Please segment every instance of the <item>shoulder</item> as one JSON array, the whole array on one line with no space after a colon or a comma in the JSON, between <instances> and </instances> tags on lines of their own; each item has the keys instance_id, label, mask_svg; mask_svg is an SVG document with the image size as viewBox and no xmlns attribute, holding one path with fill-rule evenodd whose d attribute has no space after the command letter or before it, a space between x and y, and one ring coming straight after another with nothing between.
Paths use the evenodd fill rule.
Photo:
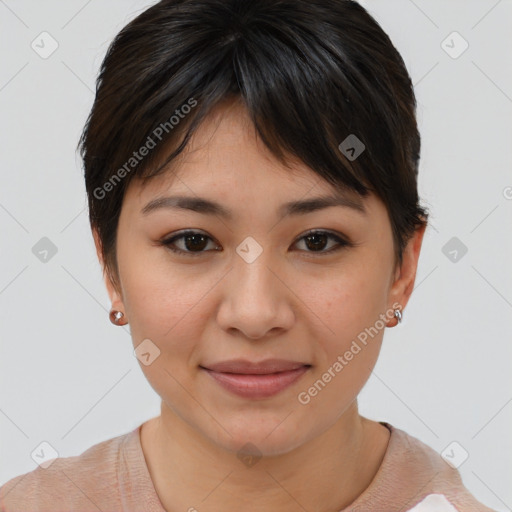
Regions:
<instances>
[{"instance_id":1,"label":"shoulder","mask_svg":"<svg viewBox=\"0 0 512 512\"><path fill-rule=\"evenodd\" d=\"M407 482L412 482L419 492L414 502L409 504L409 512L420 512L432 510L451 512L494 512L478 501L463 484L459 471L444 460L438 452L417 438L391 425L384 423L391 431L389 464L395 468L397 477L403 480L405 486ZM400 485L398 479L395 485Z\"/></svg>"},{"instance_id":2,"label":"shoulder","mask_svg":"<svg viewBox=\"0 0 512 512\"><path fill-rule=\"evenodd\" d=\"M0 512L14 512L23 510L40 511L55 510L64 507L73 507L73 510L92 510L99 506L98 502L114 506L118 505L118 499L116 491L118 487L117 477L119 468L123 464L122 455L122 447L132 439L135 431L127 433L94 445L79 455L75 456L55 458L50 462L31 471L13 478L0 487Z\"/></svg>"}]
</instances>

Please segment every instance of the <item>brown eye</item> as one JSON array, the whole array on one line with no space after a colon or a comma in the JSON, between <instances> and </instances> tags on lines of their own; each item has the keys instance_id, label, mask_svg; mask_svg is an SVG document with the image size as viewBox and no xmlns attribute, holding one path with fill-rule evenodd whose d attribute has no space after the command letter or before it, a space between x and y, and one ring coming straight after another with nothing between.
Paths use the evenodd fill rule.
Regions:
<instances>
[{"instance_id":1,"label":"brown eye","mask_svg":"<svg viewBox=\"0 0 512 512\"><path fill-rule=\"evenodd\" d=\"M219 246L215 244L212 238L200 232L194 231L186 231L173 236L167 239L162 240L160 244L165 246L173 252L190 256L198 256L211 250L217 251L222 250ZM305 248L303 252L323 254L330 253L339 250L344 247L352 246L353 245L349 242L331 232L315 230L304 235L295 243L304 242ZM209 243L213 243L213 248L207 249Z\"/></svg>"},{"instance_id":2,"label":"brown eye","mask_svg":"<svg viewBox=\"0 0 512 512\"><path fill-rule=\"evenodd\" d=\"M299 242L303 241L306 248L306 252L323 253L329 253L351 245L349 242L334 234L326 231L311 231L299 239ZM335 242L329 246L329 240L330 240ZM330 247L326 250L324 249L328 246Z\"/></svg>"},{"instance_id":3,"label":"brown eye","mask_svg":"<svg viewBox=\"0 0 512 512\"><path fill-rule=\"evenodd\" d=\"M161 241L161 244L165 246L174 252L193 256L197 256L204 252L210 241L214 241L208 236L202 233L195 231L186 231L188 232L183 232L168 239ZM219 250L218 248L214 248L214 250ZM176 242L180 242L179 246Z\"/></svg>"},{"instance_id":4,"label":"brown eye","mask_svg":"<svg viewBox=\"0 0 512 512\"><path fill-rule=\"evenodd\" d=\"M187 250L194 251L198 250L199 251L203 250L207 245L207 237L201 234L189 234L191 235L186 235L182 237L184 242L184 244Z\"/></svg>"},{"instance_id":5,"label":"brown eye","mask_svg":"<svg viewBox=\"0 0 512 512\"><path fill-rule=\"evenodd\" d=\"M325 234L321 233L315 233L304 237L307 248L315 251L324 249L328 242L329 236Z\"/></svg>"}]
</instances>

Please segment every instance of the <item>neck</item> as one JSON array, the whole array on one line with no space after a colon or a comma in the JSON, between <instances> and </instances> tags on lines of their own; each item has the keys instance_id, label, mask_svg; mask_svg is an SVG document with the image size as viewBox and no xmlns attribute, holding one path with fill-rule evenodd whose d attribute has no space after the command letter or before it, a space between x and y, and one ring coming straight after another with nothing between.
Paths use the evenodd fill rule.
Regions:
<instances>
[{"instance_id":1,"label":"neck","mask_svg":"<svg viewBox=\"0 0 512 512\"><path fill-rule=\"evenodd\" d=\"M375 475L383 459L389 437L389 431L383 426L360 416L355 400L333 426L321 434L288 453L262 458L252 465L246 466L230 451L226 451L186 423L162 402L161 416L152 419L144 424L141 433L141 441L149 471L159 498L166 510L222 510L226 512L243 509L249 512L258 510L289 512L303 509L313 512L324 512L343 509L355 500L368 486Z\"/></svg>"}]
</instances>

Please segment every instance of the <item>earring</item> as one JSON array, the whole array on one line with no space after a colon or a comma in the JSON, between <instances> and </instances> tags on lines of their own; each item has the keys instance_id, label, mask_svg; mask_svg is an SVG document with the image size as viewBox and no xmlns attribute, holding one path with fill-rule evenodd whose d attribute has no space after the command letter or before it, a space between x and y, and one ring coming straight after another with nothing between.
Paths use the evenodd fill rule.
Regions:
<instances>
[{"instance_id":1,"label":"earring","mask_svg":"<svg viewBox=\"0 0 512 512\"><path fill-rule=\"evenodd\" d=\"M109 314L110 321L115 325L120 326L126 325L128 322L125 320L121 320L124 316L123 312L112 309Z\"/></svg>"},{"instance_id":2,"label":"earring","mask_svg":"<svg viewBox=\"0 0 512 512\"><path fill-rule=\"evenodd\" d=\"M400 323L402 322L402 314L400 310L399 309L395 309L394 312L394 317L391 321L396 320L394 321L396 322L391 325L387 325L387 327L394 327Z\"/></svg>"}]
</instances>

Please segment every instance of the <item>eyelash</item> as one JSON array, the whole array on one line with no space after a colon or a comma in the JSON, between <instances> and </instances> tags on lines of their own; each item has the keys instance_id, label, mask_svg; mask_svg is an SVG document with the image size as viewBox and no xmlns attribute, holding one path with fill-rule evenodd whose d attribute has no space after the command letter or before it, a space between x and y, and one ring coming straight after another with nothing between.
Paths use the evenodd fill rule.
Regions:
<instances>
[{"instance_id":1,"label":"eyelash","mask_svg":"<svg viewBox=\"0 0 512 512\"><path fill-rule=\"evenodd\" d=\"M212 241L213 239L199 231L187 230L171 237L171 238L164 239L159 241L160 245L164 246L173 252L193 257L199 256L209 251L186 251L176 248L172 244L179 240L191 235L201 235ZM337 242L337 246L328 250L316 251L303 251L314 255L323 255L335 252L347 247L353 247L354 244L343 238L329 231L317 230L311 230L300 237L297 242L313 235L326 235Z\"/></svg>"}]
</instances>

